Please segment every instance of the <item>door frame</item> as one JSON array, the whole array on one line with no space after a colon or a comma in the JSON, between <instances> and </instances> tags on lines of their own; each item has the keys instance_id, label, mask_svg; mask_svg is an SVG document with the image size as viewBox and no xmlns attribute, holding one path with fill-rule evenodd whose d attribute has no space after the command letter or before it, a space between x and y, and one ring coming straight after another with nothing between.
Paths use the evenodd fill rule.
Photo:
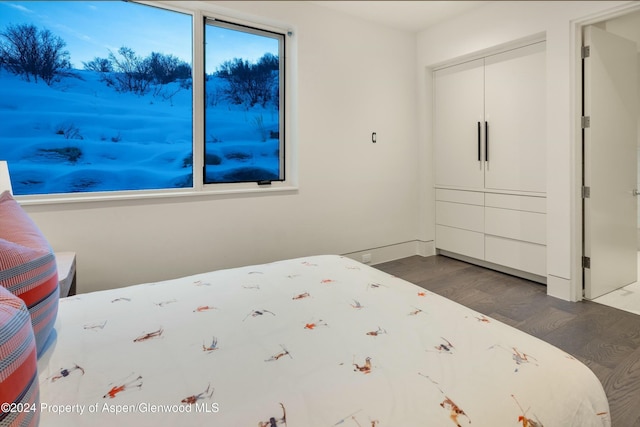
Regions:
<instances>
[{"instance_id":1,"label":"door frame","mask_svg":"<svg viewBox=\"0 0 640 427\"><path fill-rule=\"evenodd\" d=\"M571 226L572 243L571 248L572 257L571 276L575 279L571 281L570 298L573 302L583 300L584 280L584 271L582 265L582 258L584 254L584 217L582 191L583 181L583 140L581 120L583 108L583 78L582 63L583 27L636 12L640 10L640 2L634 2L611 8L595 14L572 21L570 28L571 54L572 58L571 63L573 84L571 84L572 98L571 113L573 141L574 141L572 153L573 160L571 173L573 185L571 208L573 215Z\"/></svg>"}]
</instances>

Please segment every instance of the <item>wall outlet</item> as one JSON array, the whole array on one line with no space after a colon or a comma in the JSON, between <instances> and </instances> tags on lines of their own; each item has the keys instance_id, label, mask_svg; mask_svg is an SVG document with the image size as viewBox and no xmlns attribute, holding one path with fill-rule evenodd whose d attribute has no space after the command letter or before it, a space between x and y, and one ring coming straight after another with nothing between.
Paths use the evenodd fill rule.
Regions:
<instances>
[{"instance_id":1,"label":"wall outlet","mask_svg":"<svg viewBox=\"0 0 640 427\"><path fill-rule=\"evenodd\" d=\"M362 255L362 262L366 264L367 264L371 263L372 259L372 257L371 253L367 253Z\"/></svg>"}]
</instances>

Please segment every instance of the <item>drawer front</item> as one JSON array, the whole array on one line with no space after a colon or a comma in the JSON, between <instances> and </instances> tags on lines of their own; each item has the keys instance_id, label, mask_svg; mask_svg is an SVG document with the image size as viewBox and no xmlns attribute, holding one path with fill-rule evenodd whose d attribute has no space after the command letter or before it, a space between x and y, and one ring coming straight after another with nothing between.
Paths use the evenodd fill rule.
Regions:
<instances>
[{"instance_id":1,"label":"drawer front","mask_svg":"<svg viewBox=\"0 0 640 427\"><path fill-rule=\"evenodd\" d=\"M436 248L441 249L482 260L484 259L484 234L472 231L464 230L457 228L449 227L440 225L436 225Z\"/></svg>"},{"instance_id":2,"label":"drawer front","mask_svg":"<svg viewBox=\"0 0 640 427\"><path fill-rule=\"evenodd\" d=\"M546 276L546 246L525 242L487 235L485 238L485 256L487 261L513 268L519 270L542 276Z\"/></svg>"},{"instance_id":3,"label":"drawer front","mask_svg":"<svg viewBox=\"0 0 640 427\"><path fill-rule=\"evenodd\" d=\"M481 192L477 192L460 190L436 189L436 201L442 201L459 203L475 205L484 206L484 200L485 194Z\"/></svg>"},{"instance_id":4,"label":"drawer front","mask_svg":"<svg viewBox=\"0 0 640 427\"><path fill-rule=\"evenodd\" d=\"M488 207L485 210L485 233L492 235L504 237L544 245L546 244L546 214Z\"/></svg>"},{"instance_id":5,"label":"drawer front","mask_svg":"<svg viewBox=\"0 0 640 427\"><path fill-rule=\"evenodd\" d=\"M436 203L436 224L459 228L472 231L480 232L484 232L484 222L485 208L481 206L463 204L438 201Z\"/></svg>"},{"instance_id":6,"label":"drawer front","mask_svg":"<svg viewBox=\"0 0 640 427\"><path fill-rule=\"evenodd\" d=\"M485 196L485 206L490 207L509 209L542 213L546 213L546 198L544 197L521 196L515 195L501 194L487 193Z\"/></svg>"}]
</instances>

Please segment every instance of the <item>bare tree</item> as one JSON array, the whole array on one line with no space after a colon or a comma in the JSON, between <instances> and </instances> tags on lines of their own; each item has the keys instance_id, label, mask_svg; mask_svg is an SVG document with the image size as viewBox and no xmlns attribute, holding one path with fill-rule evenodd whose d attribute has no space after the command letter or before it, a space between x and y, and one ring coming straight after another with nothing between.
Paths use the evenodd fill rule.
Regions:
<instances>
[{"instance_id":1,"label":"bare tree","mask_svg":"<svg viewBox=\"0 0 640 427\"><path fill-rule=\"evenodd\" d=\"M259 103L264 106L268 102L274 98L272 92L274 86L277 86L278 60L279 58L267 52L256 64L249 63L249 61L237 58L232 60L226 61L219 66L216 72L217 76L226 80L229 86L226 92L227 97L235 104L244 104L252 107Z\"/></svg>"},{"instance_id":2,"label":"bare tree","mask_svg":"<svg viewBox=\"0 0 640 427\"><path fill-rule=\"evenodd\" d=\"M64 49L66 42L46 29L39 30L33 25L23 24L21 25L9 25L4 31L0 32L0 55L3 65L13 73L24 76L29 82L32 76L37 83L39 77L49 85L51 84L57 74L70 68L69 52Z\"/></svg>"},{"instance_id":3,"label":"bare tree","mask_svg":"<svg viewBox=\"0 0 640 427\"><path fill-rule=\"evenodd\" d=\"M150 69L155 83L161 85L173 82L179 79L187 79L191 78L191 68L189 64L172 55L153 52L145 59L145 62Z\"/></svg>"},{"instance_id":4,"label":"bare tree","mask_svg":"<svg viewBox=\"0 0 640 427\"><path fill-rule=\"evenodd\" d=\"M122 92L132 92L139 95L143 95L147 93L152 80L151 70L148 64L130 48L124 46L118 50L119 57L110 51L109 58L114 71L113 77L116 89Z\"/></svg>"},{"instance_id":5,"label":"bare tree","mask_svg":"<svg viewBox=\"0 0 640 427\"><path fill-rule=\"evenodd\" d=\"M153 88L153 96L161 96L166 100L170 100L179 90L190 88L191 72L191 66L175 56L152 52L148 57L144 58L136 54L134 50L125 46L118 48L117 55L111 51L108 58L102 58L96 57L91 61L83 63L86 70L101 72L101 79L109 86L113 87L120 92L132 92L138 95L145 95ZM180 82L179 88L169 91L165 90L165 85L176 81Z\"/></svg>"},{"instance_id":6,"label":"bare tree","mask_svg":"<svg viewBox=\"0 0 640 427\"><path fill-rule=\"evenodd\" d=\"M113 70L111 62L106 58L94 57L94 59L88 62L83 62L84 68L85 70L94 71L102 73L112 72Z\"/></svg>"}]
</instances>

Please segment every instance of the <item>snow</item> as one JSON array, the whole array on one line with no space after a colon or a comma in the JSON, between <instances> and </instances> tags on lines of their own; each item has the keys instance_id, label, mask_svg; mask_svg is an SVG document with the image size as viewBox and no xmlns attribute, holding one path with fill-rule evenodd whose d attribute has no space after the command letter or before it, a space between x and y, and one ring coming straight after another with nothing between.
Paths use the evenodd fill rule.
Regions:
<instances>
[{"instance_id":1,"label":"snow","mask_svg":"<svg viewBox=\"0 0 640 427\"><path fill-rule=\"evenodd\" d=\"M192 187L192 154L193 144L192 107L192 90L179 89L178 81L163 87L160 95L151 93L141 96L130 93L119 93L100 80L99 72L72 69L74 76L64 76L50 86L41 81L31 82L0 68L0 159L8 161L14 193L18 195L105 191L140 190ZM207 180L236 181L256 181L266 179L278 179L279 162L278 111L273 105L250 107L231 104L219 95L216 105L206 107L205 143L208 162L206 169ZM210 77L207 83L207 92L219 91L225 81ZM203 148L196 142L197 151Z\"/></svg>"}]
</instances>

